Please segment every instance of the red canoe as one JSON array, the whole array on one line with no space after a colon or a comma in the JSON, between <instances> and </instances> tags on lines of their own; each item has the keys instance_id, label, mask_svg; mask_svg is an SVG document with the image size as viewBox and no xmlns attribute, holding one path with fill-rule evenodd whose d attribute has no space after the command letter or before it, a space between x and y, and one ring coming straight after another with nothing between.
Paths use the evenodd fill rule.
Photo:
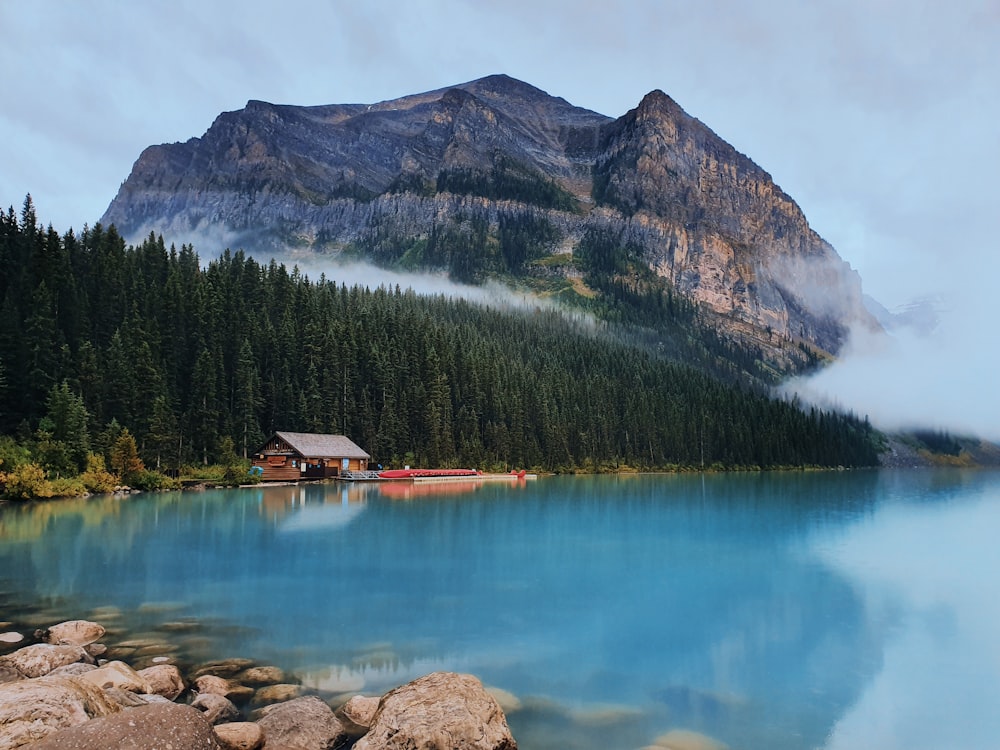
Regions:
<instances>
[{"instance_id":1,"label":"red canoe","mask_svg":"<svg viewBox=\"0 0 1000 750\"><path fill-rule=\"evenodd\" d=\"M447 477L478 476L482 473L473 469L398 469L396 470L385 470L379 473L379 477L385 479L398 479L428 477Z\"/></svg>"}]
</instances>

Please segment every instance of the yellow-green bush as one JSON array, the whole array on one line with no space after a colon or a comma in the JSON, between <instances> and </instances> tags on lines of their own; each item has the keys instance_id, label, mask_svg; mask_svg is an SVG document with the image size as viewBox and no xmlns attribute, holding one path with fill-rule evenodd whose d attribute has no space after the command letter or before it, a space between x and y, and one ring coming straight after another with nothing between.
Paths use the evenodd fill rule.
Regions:
<instances>
[{"instance_id":1,"label":"yellow-green bush","mask_svg":"<svg viewBox=\"0 0 1000 750\"><path fill-rule=\"evenodd\" d=\"M16 467L4 475L4 487L3 494L9 498L25 500L39 498L49 498L54 496L55 490L51 482L47 480L44 469L39 465L32 463L25 463Z\"/></svg>"}]
</instances>

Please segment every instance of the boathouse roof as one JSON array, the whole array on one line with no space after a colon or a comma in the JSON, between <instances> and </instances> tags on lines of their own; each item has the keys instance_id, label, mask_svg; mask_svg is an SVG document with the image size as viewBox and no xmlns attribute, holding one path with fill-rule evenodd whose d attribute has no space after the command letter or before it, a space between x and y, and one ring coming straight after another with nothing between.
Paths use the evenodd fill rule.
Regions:
<instances>
[{"instance_id":1,"label":"boathouse roof","mask_svg":"<svg viewBox=\"0 0 1000 750\"><path fill-rule=\"evenodd\" d=\"M275 435L285 441L291 448L305 457L318 458L345 458L368 459L370 455L344 435L288 432L276 432Z\"/></svg>"}]
</instances>

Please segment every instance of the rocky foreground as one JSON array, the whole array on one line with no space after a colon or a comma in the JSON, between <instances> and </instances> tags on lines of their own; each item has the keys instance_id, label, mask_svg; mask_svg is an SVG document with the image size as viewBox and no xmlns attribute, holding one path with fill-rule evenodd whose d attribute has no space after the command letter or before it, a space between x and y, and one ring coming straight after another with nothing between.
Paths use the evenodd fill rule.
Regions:
<instances>
[{"instance_id":1,"label":"rocky foreground","mask_svg":"<svg viewBox=\"0 0 1000 750\"><path fill-rule=\"evenodd\" d=\"M357 695L334 707L316 695L302 695L300 686L288 683L280 669L237 659L202 664L186 675L173 663L159 663L137 670L123 661L105 659L109 649L99 642L107 632L99 623L77 620L60 623L28 637L16 632L0 633L0 646L17 649L0 657L0 750L29 747L33 750L104 750L108 748L182 750L336 750L353 747L357 750L517 750L502 709L475 676L445 672L432 673L377 697Z\"/></svg>"}]
</instances>

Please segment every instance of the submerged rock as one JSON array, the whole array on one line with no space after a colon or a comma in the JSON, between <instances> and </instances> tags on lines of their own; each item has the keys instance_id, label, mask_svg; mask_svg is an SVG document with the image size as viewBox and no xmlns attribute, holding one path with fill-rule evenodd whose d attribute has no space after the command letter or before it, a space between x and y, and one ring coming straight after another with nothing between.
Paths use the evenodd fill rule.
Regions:
<instances>
[{"instance_id":1,"label":"submerged rock","mask_svg":"<svg viewBox=\"0 0 1000 750\"><path fill-rule=\"evenodd\" d=\"M302 686L293 684L277 684L260 688L255 693L252 700L252 704L256 706L263 706L271 704L289 701L302 696L303 689Z\"/></svg>"},{"instance_id":2,"label":"submerged rock","mask_svg":"<svg viewBox=\"0 0 1000 750\"><path fill-rule=\"evenodd\" d=\"M479 680L471 675L446 672L436 672L390 691L381 700L368 733L355 744L355 750L409 750L413 748L434 748L442 750L516 750L517 745L511 734L502 710L496 700L486 692Z\"/></svg>"},{"instance_id":3,"label":"submerged rock","mask_svg":"<svg viewBox=\"0 0 1000 750\"><path fill-rule=\"evenodd\" d=\"M335 713L347 732L354 737L359 738L369 731L374 715L378 708L381 699L377 697L354 696L338 709Z\"/></svg>"},{"instance_id":4,"label":"submerged rock","mask_svg":"<svg viewBox=\"0 0 1000 750\"><path fill-rule=\"evenodd\" d=\"M286 678L284 671L278 667L272 666L257 666L244 670L236 675L234 679L245 685L257 687L285 682Z\"/></svg>"},{"instance_id":5,"label":"submerged rock","mask_svg":"<svg viewBox=\"0 0 1000 750\"><path fill-rule=\"evenodd\" d=\"M693 730L679 729L674 729L656 738L651 747L655 750L729 750L727 745L713 738Z\"/></svg>"}]
</instances>

